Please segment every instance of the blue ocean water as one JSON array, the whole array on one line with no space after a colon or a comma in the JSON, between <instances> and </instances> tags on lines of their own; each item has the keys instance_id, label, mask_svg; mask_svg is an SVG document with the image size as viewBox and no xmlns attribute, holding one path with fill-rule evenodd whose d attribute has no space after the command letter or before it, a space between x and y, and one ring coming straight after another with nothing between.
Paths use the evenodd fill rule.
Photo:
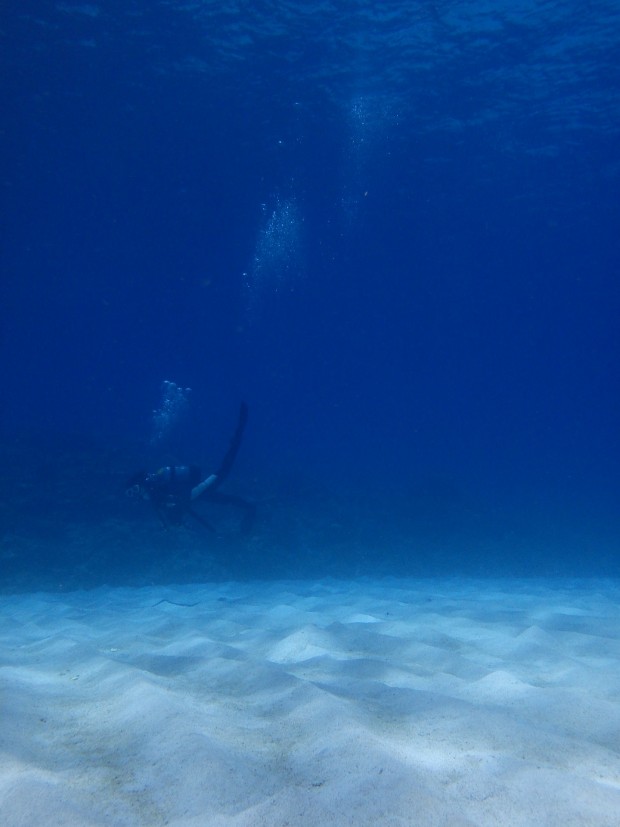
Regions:
<instances>
[{"instance_id":1,"label":"blue ocean water","mask_svg":"<svg viewBox=\"0 0 620 827\"><path fill-rule=\"evenodd\" d=\"M461 0L364 2L240 2L113 0L85 3L6 0L0 13L2 230L1 263L0 555L2 587L9 590L198 580L371 574L618 575L618 403L620 47L620 6L611 0L557 2ZM257 503L257 517L250 534L240 534L234 508L204 505L213 533L194 521L165 533L146 503L126 500L126 480L138 469L197 462L207 475L217 467L233 434L240 401L249 404L248 425L225 491ZM182 405L167 407L165 381L182 391Z\"/></svg>"}]
</instances>

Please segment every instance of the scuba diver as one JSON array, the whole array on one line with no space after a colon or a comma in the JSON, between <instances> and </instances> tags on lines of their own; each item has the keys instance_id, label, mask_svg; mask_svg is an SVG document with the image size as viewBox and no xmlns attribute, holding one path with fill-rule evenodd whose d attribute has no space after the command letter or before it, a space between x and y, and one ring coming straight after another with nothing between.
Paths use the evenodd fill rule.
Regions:
<instances>
[{"instance_id":1,"label":"scuba diver","mask_svg":"<svg viewBox=\"0 0 620 827\"><path fill-rule=\"evenodd\" d=\"M248 414L248 406L242 402L237 426L226 455L217 471L201 481L201 471L196 465L164 467L153 473L142 471L131 477L126 492L127 496L149 500L153 505L165 528L182 525L184 517L187 513L209 530L215 532L214 528L199 514L193 510L192 503L199 498L215 503L235 505L244 512L241 524L241 530L246 533L251 527L255 514L255 506L241 497L222 493L218 489L228 476L239 449Z\"/></svg>"}]
</instances>

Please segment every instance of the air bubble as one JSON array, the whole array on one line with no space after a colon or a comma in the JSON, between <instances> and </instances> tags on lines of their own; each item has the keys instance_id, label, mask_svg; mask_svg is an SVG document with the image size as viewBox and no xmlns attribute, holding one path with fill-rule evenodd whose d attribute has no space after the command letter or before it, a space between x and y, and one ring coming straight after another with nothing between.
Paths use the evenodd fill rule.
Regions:
<instances>
[{"instance_id":1,"label":"air bubble","mask_svg":"<svg viewBox=\"0 0 620 827\"><path fill-rule=\"evenodd\" d=\"M165 438L176 423L185 413L189 406L189 395L192 389L180 387L174 382L165 379L161 386L162 398L160 407L153 411L152 419L153 425L153 431L150 444L156 444Z\"/></svg>"}]
</instances>

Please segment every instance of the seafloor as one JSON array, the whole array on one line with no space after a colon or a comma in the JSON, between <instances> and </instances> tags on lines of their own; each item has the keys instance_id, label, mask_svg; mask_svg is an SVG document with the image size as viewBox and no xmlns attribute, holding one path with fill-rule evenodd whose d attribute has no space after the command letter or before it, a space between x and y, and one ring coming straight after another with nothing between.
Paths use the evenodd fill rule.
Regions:
<instances>
[{"instance_id":1,"label":"seafloor","mask_svg":"<svg viewBox=\"0 0 620 827\"><path fill-rule=\"evenodd\" d=\"M0 683L2 714L0 749L0 822L7 827L78 825L82 827L140 827L205 825L370 827L374 825L556 827L616 827L620 807L620 583L608 580L372 579L364 578L95 589L90 591L4 595L0 603Z\"/></svg>"}]
</instances>

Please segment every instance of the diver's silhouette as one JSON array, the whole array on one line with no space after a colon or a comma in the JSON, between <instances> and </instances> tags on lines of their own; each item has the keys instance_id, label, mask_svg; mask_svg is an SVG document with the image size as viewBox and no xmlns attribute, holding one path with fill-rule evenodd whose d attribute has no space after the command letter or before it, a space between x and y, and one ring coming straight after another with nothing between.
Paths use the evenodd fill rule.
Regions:
<instances>
[{"instance_id":1,"label":"diver's silhouette","mask_svg":"<svg viewBox=\"0 0 620 827\"><path fill-rule=\"evenodd\" d=\"M228 476L240 446L248 415L248 406L242 402L240 409L238 424L225 457L217 471L201 481L201 472L197 465L166 466L153 473L142 471L136 474L130 479L126 492L129 497L139 497L149 500L153 505L165 528L181 525L187 513L211 531L215 530L204 517L194 511L192 507L193 502L200 498L211 502L236 506L243 510L244 514L241 525L242 531L247 531L251 527L255 513L255 505L240 497L222 493L218 489Z\"/></svg>"}]
</instances>

